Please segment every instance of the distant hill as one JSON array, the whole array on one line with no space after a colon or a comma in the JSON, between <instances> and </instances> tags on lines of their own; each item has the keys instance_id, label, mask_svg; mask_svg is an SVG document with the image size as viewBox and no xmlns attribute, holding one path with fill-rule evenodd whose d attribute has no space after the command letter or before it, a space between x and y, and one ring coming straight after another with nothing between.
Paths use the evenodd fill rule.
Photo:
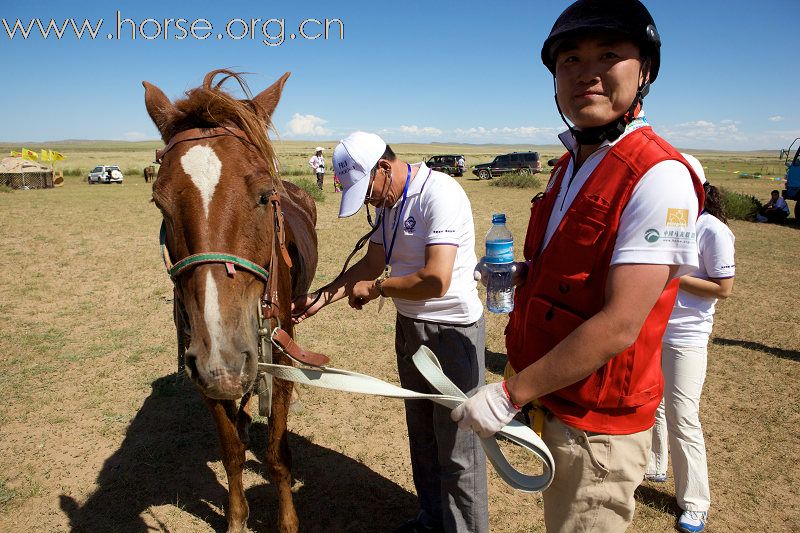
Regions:
<instances>
[{"instance_id":1,"label":"distant hill","mask_svg":"<svg viewBox=\"0 0 800 533\"><path fill-rule=\"evenodd\" d=\"M18 150L23 147L35 150L43 148L75 152L93 151L98 152L111 151L120 152L150 150L155 150L163 146L163 142L159 140L133 141L93 139L66 139L42 142L18 141L0 141L0 156L4 156L11 150ZM427 143L390 143L394 146L402 146L405 151L414 151L414 147L428 147L420 152L428 152L432 146L443 152L459 151L460 148L472 152L482 149L490 149L495 150L499 148L509 152L516 151L527 151L531 150L549 153L558 153L563 151L563 146L555 144L538 145L521 143L514 144L494 143L435 142ZM699 149L687 147L682 147L678 150L698 155L707 154L744 154L770 157L773 154L777 159L779 148L741 151L727 150ZM338 140L323 141L289 140L278 138L272 140L284 146L295 146L299 148L305 148L310 146L321 145L332 148L337 144Z\"/></svg>"}]
</instances>

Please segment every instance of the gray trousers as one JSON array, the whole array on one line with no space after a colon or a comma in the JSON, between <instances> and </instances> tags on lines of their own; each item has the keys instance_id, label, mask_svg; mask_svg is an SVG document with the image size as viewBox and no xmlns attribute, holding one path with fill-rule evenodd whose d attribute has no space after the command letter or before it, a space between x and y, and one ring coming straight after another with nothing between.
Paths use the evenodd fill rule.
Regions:
<instances>
[{"instance_id":1,"label":"gray trousers","mask_svg":"<svg viewBox=\"0 0 800 533\"><path fill-rule=\"evenodd\" d=\"M478 437L473 431L460 430L450 417L450 409L426 400L405 400L405 406L413 477L420 507L425 519L430 519L432 525L447 532L488 532L488 504L486 458ZM405 388L425 393L437 393L417 370L410 358L423 343L435 353L446 376L468 395L485 383L485 318L469 325L452 325L412 319L398 314L396 324L396 347L398 371L401 385Z\"/></svg>"}]
</instances>

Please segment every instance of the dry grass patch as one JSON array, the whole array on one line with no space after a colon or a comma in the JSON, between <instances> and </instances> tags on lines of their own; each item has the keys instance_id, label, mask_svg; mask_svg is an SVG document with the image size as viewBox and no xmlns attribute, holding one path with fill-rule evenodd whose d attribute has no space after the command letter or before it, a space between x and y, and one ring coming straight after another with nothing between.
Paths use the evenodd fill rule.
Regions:
<instances>
[{"instance_id":1,"label":"dry grass patch","mask_svg":"<svg viewBox=\"0 0 800 533\"><path fill-rule=\"evenodd\" d=\"M210 418L191 385L175 383L175 334L171 323L172 287L157 253L158 211L148 202L151 188L140 179L127 180L123 186L89 186L75 175L61 189L0 194L0 316L0 393L5 398L0 408L0 470L0 531L137 530L210 531L224 529L224 475ZM731 222L737 240L737 278L733 296L719 305L701 414L707 439L713 503L709 531L733 531L751 524L753 515L769 519L771 531L792 531L800 521L800 468L792 458L800 416L800 336L796 327L800 314L792 286L797 264L797 227ZM305 388L301 393L305 411L290 417L298 510L304 525L324 531L386 531L412 514L415 506L401 402ZM336 365L397 382L393 353L394 310L356 312L343 304L327 309L298 328L303 344L331 355ZM506 212L509 226L520 244L528 219L530 199L538 190L493 188L469 175L458 178L472 201L479 252L493 212ZM367 227L362 215L340 221L329 174L319 211L320 264L314 287L333 279L355 240ZM517 532L543 531L540 496L512 492L492 473L490 477L491 530ZM259 419L253 427L253 449L247 456L246 482L253 531L269 531L274 526L276 495L262 468L266 426ZM775 183L736 177L734 164L752 173L771 163L768 155L701 155L714 184L765 199ZM633 531L670 531L675 521L674 486L669 483L640 489ZM138 168L152 161L153 145L130 151L111 145L66 152L69 165L86 166L107 162ZM396 145L400 157L410 161L456 150L472 165L518 147ZM493 382L504 363L503 316L487 316L487 360ZM315 143L277 143L282 168L304 169ZM544 160L558 153L539 148Z\"/></svg>"}]
</instances>

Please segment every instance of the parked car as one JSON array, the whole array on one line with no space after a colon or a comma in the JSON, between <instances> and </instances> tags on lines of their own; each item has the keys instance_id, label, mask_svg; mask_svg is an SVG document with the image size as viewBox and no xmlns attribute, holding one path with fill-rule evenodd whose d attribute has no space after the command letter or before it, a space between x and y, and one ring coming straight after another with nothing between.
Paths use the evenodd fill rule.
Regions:
<instances>
[{"instance_id":1,"label":"parked car","mask_svg":"<svg viewBox=\"0 0 800 533\"><path fill-rule=\"evenodd\" d=\"M491 179L496 176L511 172L532 173L537 173L542 171L542 165L538 152L512 152L514 153L499 155L490 163L477 164L473 168L472 173L480 179Z\"/></svg>"},{"instance_id":2,"label":"parked car","mask_svg":"<svg viewBox=\"0 0 800 533\"><path fill-rule=\"evenodd\" d=\"M96 167L87 175L87 181L89 184L102 183L115 183L122 184L124 177L118 166L114 165L101 165Z\"/></svg>"},{"instance_id":3,"label":"parked car","mask_svg":"<svg viewBox=\"0 0 800 533\"><path fill-rule=\"evenodd\" d=\"M431 157L426 161L426 165L433 170L441 171L452 176L462 176L463 172L459 168L457 164L458 159L464 156L460 154L449 154L447 155L436 155Z\"/></svg>"}]
</instances>

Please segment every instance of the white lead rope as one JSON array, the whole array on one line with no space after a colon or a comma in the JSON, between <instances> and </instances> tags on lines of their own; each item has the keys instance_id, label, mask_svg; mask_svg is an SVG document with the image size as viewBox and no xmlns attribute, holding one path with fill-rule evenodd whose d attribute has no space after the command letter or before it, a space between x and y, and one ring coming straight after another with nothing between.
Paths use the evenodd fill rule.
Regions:
<instances>
[{"instance_id":1,"label":"white lead rope","mask_svg":"<svg viewBox=\"0 0 800 533\"><path fill-rule=\"evenodd\" d=\"M464 402L468 397L445 376L437 359L433 352L425 346L421 346L412 359L416 367L431 385L442 394L426 394L412 391L364 374L329 367L321 368L301 368L274 364L258 363L258 369L283 380L329 389L403 399L427 399L452 409ZM487 456L500 477L512 488L525 492L544 491L550 484L554 475L555 467L552 455L542 439L527 426L513 420L494 436L480 439ZM524 474L516 469L510 464L500 448L496 440L497 435L501 435L536 456L543 463L543 473L537 476Z\"/></svg>"}]
</instances>

